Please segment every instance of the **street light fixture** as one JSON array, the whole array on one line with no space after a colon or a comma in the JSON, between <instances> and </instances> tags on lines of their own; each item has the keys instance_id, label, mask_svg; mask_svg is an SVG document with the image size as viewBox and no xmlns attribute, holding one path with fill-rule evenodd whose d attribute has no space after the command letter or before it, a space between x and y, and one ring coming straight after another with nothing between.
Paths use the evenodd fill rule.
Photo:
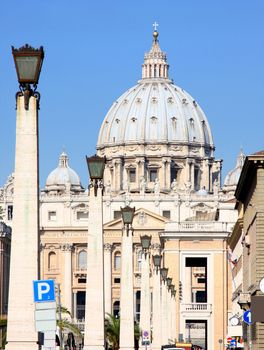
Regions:
<instances>
[{"instance_id":1,"label":"street light fixture","mask_svg":"<svg viewBox=\"0 0 264 350\"><path fill-rule=\"evenodd\" d=\"M106 160L106 158L95 155L90 157L86 156L86 160L90 177L89 194L89 219L88 224L89 238L87 244L87 279L90 283L86 285L85 322L84 341L84 350L95 348L98 350L103 350L105 347L105 340L104 319L105 315L104 290L104 264L103 233L103 177Z\"/></svg>"},{"instance_id":2,"label":"street light fixture","mask_svg":"<svg viewBox=\"0 0 264 350\"><path fill-rule=\"evenodd\" d=\"M166 278L168 288L169 287L170 287L172 283L172 278L168 278L170 277Z\"/></svg>"},{"instance_id":3,"label":"street light fixture","mask_svg":"<svg viewBox=\"0 0 264 350\"><path fill-rule=\"evenodd\" d=\"M102 182L105 166L106 161L105 157L100 157L96 155L89 157L86 156L86 160L90 176L90 178L92 182L90 186L93 186L95 191L95 196L97 196L97 191L99 186L102 187Z\"/></svg>"},{"instance_id":4,"label":"street light fixture","mask_svg":"<svg viewBox=\"0 0 264 350\"><path fill-rule=\"evenodd\" d=\"M29 98L34 95L39 100L40 95L36 91L37 86L41 70L44 57L44 51L42 45L39 49L35 49L27 44L19 49L15 49L12 45L12 52L15 64L20 89L19 96L24 95L24 106L27 111L29 107ZM30 85L33 84L34 89L33 91Z\"/></svg>"},{"instance_id":5,"label":"street light fixture","mask_svg":"<svg viewBox=\"0 0 264 350\"><path fill-rule=\"evenodd\" d=\"M40 276L39 265L40 238L39 233L39 132L38 110L40 94L36 90L44 57L44 52L43 47L35 49L28 45L17 49L12 46L12 53L14 60L20 91L16 93L16 140L15 163L14 178L15 176L14 188L13 205L16 209L13 216L12 245L10 263L9 299L8 308L7 345L7 350L18 349L37 349L37 334L34 322L34 316L35 308L32 302L32 281L38 280ZM17 286L20 286L20 292L17 294ZM54 333L54 343L55 341L55 331Z\"/></svg>"},{"instance_id":6,"label":"street light fixture","mask_svg":"<svg viewBox=\"0 0 264 350\"><path fill-rule=\"evenodd\" d=\"M161 255L156 254L156 255L153 256L153 262L154 266L156 269L156 271L160 268L161 264Z\"/></svg>"},{"instance_id":7,"label":"street light fixture","mask_svg":"<svg viewBox=\"0 0 264 350\"><path fill-rule=\"evenodd\" d=\"M140 236L141 244L143 251L146 257L146 253L147 254L150 247L151 242L151 238L153 237L146 235L142 236Z\"/></svg>"},{"instance_id":8,"label":"street light fixture","mask_svg":"<svg viewBox=\"0 0 264 350\"><path fill-rule=\"evenodd\" d=\"M133 220L135 211L135 207L132 208L132 207L127 206L123 208L121 206L121 212L123 223L126 229L127 234L128 236L129 230L129 226L132 225Z\"/></svg>"},{"instance_id":9,"label":"street light fixture","mask_svg":"<svg viewBox=\"0 0 264 350\"><path fill-rule=\"evenodd\" d=\"M164 267L160 269L161 276L164 282L166 280L168 273L168 268L164 268Z\"/></svg>"}]
</instances>

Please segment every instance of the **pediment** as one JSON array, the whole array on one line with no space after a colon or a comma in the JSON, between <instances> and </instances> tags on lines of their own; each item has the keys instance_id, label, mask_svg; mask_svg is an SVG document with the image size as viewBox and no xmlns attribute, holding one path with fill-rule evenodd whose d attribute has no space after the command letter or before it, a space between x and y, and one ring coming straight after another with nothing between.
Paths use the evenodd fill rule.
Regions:
<instances>
[{"instance_id":1,"label":"pediment","mask_svg":"<svg viewBox=\"0 0 264 350\"><path fill-rule=\"evenodd\" d=\"M163 230L165 223L169 220L161 216L146 209L141 208L136 210L133 221L133 225L134 230L146 229L153 230ZM105 224L104 225L104 230L121 230L123 227L123 223L122 218L120 218L111 221Z\"/></svg>"},{"instance_id":2,"label":"pediment","mask_svg":"<svg viewBox=\"0 0 264 350\"><path fill-rule=\"evenodd\" d=\"M191 204L190 206L193 210L206 211L211 210L215 207L213 206L211 206L202 202L198 202L200 203Z\"/></svg>"}]
</instances>

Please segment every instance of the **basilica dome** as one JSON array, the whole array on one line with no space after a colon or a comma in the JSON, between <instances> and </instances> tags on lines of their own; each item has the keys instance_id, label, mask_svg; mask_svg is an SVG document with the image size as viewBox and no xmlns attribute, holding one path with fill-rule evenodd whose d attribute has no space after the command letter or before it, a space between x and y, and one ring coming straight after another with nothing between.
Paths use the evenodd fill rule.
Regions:
<instances>
[{"instance_id":1,"label":"basilica dome","mask_svg":"<svg viewBox=\"0 0 264 350\"><path fill-rule=\"evenodd\" d=\"M145 54L144 64L142 66L142 79L133 87L129 89L113 103L102 124L97 145L98 149L107 146L115 146L124 144L143 143L169 143L188 144L202 146L213 147L213 140L209 124L203 111L194 98L181 88L175 85L168 77L168 66L165 53L161 51L158 41L158 34L155 30L152 47L149 53Z\"/></svg>"},{"instance_id":2,"label":"basilica dome","mask_svg":"<svg viewBox=\"0 0 264 350\"><path fill-rule=\"evenodd\" d=\"M168 74L169 67L166 55L161 49L159 45L157 29L153 33L153 39L150 51L145 54L142 66L142 77L137 84L122 94L112 105L106 115L101 126L98 138L97 147L97 154L106 158L105 178L109 178L111 193L122 193L126 192L141 193L154 193L156 183L162 193L169 193L174 179L177 183L179 188L184 188L188 185L189 191L198 191L203 188L209 193L212 189L213 179L217 179L220 184L221 161L214 158L214 145L211 130L205 114L193 97L180 87L174 84Z\"/></svg>"},{"instance_id":3,"label":"basilica dome","mask_svg":"<svg viewBox=\"0 0 264 350\"><path fill-rule=\"evenodd\" d=\"M68 162L68 157L66 153L64 152L63 151L59 158L59 162L58 167L51 172L48 176L46 182L45 191L64 191L68 189L69 190L75 192L83 191L79 177L75 171L69 167Z\"/></svg>"}]
</instances>

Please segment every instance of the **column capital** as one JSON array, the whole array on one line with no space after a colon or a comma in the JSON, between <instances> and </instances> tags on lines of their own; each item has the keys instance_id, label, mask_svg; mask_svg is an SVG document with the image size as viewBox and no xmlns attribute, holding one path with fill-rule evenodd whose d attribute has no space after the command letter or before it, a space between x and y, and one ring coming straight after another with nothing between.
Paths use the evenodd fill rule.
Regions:
<instances>
[{"instance_id":1,"label":"column capital","mask_svg":"<svg viewBox=\"0 0 264 350\"><path fill-rule=\"evenodd\" d=\"M161 244L157 243L153 243L152 245L151 243L151 248L152 250L160 252L161 246Z\"/></svg>"},{"instance_id":2,"label":"column capital","mask_svg":"<svg viewBox=\"0 0 264 350\"><path fill-rule=\"evenodd\" d=\"M62 251L67 251L71 252L75 249L74 248L73 244L65 243L67 244L62 244L60 247Z\"/></svg>"},{"instance_id":3,"label":"column capital","mask_svg":"<svg viewBox=\"0 0 264 350\"><path fill-rule=\"evenodd\" d=\"M113 244L108 243L104 243L104 251L109 251L110 253L113 249Z\"/></svg>"}]
</instances>

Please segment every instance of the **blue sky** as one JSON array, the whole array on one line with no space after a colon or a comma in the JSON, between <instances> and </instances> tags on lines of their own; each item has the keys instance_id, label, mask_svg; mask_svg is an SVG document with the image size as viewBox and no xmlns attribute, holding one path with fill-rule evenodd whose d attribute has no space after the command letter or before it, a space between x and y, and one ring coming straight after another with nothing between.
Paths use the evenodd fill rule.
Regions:
<instances>
[{"instance_id":1,"label":"blue sky","mask_svg":"<svg viewBox=\"0 0 264 350\"><path fill-rule=\"evenodd\" d=\"M159 23L159 39L161 48L166 52L170 68L170 76L176 84L189 92L205 111L211 127L216 148L215 157L223 159L223 176L235 165L235 160L241 146L247 155L263 148L264 120L263 106L264 102L264 19L264 0L224 0L158 0L98 0L27 0L23 1L9 0L0 4L0 114L1 126L0 149L0 187L14 168L15 132L15 94L18 88L10 46L19 47L26 43L36 47L44 46L45 58L38 88L41 94L41 108L39 117L40 139L40 180L42 188L49 173L57 166L59 155L64 147L70 158L70 166L80 175L83 186L88 184L85 157L94 153L100 126L107 111L115 100L141 77L141 67L144 53L150 49L154 20Z\"/></svg>"}]
</instances>

